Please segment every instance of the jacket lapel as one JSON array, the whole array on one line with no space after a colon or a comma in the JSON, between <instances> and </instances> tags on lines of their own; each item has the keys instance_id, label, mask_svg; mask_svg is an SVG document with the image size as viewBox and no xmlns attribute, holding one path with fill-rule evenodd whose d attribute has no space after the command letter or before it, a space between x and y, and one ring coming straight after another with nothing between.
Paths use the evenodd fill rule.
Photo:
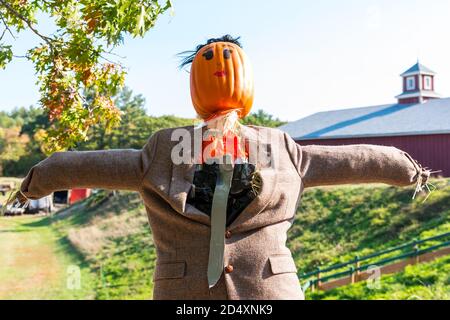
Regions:
<instances>
[{"instance_id":1,"label":"jacket lapel","mask_svg":"<svg viewBox=\"0 0 450 320\"><path fill-rule=\"evenodd\" d=\"M251 223L251 220L257 216L261 212L262 212L272 198L275 188L277 177L274 170L271 168L262 168L258 173L260 176L262 184L260 191L256 197L241 213L231 224L228 229L230 231L236 231L236 229L240 228L245 224Z\"/></svg>"},{"instance_id":2,"label":"jacket lapel","mask_svg":"<svg viewBox=\"0 0 450 320\"><path fill-rule=\"evenodd\" d=\"M275 169L277 165L277 159L272 152L269 137L261 136L259 130L246 126L242 126L243 135L249 144L254 146L249 148L249 152L257 152L259 153L254 162L252 159L252 155L250 153L250 161L255 163L257 172L261 180L261 188L255 199L248 205L228 228L229 231L235 231L243 227L244 225L251 224L253 219L261 212L262 212L272 198L277 181L277 175ZM270 158L270 162L268 163L261 158L262 153L263 153Z\"/></svg>"},{"instance_id":3,"label":"jacket lapel","mask_svg":"<svg viewBox=\"0 0 450 320\"><path fill-rule=\"evenodd\" d=\"M198 222L206 225L210 225L210 217L206 214L197 209L193 206L187 203L187 199L190 192L192 188L195 170L195 164L184 164L182 165L174 165L172 172L172 182L169 194L173 204L172 207L179 213L190 219L194 220Z\"/></svg>"},{"instance_id":4,"label":"jacket lapel","mask_svg":"<svg viewBox=\"0 0 450 320\"><path fill-rule=\"evenodd\" d=\"M201 130L194 127L189 127L188 132L191 140L190 149L184 150L186 152L190 155L190 161L179 165L173 164L172 169L172 176L169 189L169 197L172 208L179 213L187 218L206 225L210 225L210 217L193 206L187 203L188 196L193 186L193 183L195 171L195 161L196 153L195 155L194 134L199 132L195 130Z\"/></svg>"}]
</instances>

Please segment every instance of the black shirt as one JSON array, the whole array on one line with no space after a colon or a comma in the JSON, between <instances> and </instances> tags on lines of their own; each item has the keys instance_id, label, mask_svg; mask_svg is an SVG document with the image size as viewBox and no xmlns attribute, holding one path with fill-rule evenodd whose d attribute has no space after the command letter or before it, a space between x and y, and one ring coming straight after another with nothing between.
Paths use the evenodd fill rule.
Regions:
<instances>
[{"instance_id":1,"label":"black shirt","mask_svg":"<svg viewBox=\"0 0 450 320\"><path fill-rule=\"evenodd\" d=\"M227 226L229 226L248 205L256 196L252 186L252 178L255 172L255 165L246 163L244 164L235 164L233 174L232 183L228 199L227 208ZM189 195L187 202L211 217L212 202L219 171L219 165L215 163L212 164L206 164L198 165L195 172L193 186Z\"/></svg>"}]
</instances>

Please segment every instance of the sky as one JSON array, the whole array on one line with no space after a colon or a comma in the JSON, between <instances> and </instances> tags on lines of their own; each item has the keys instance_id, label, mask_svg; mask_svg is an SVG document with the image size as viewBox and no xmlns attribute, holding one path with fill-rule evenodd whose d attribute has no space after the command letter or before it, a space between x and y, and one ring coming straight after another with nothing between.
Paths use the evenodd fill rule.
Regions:
<instances>
[{"instance_id":1,"label":"sky","mask_svg":"<svg viewBox=\"0 0 450 320\"><path fill-rule=\"evenodd\" d=\"M262 109L283 120L293 121L320 111L385 104L395 102L395 96L401 93L401 80L399 75L418 61L438 73L436 80L436 91L444 97L450 97L450 44L448 40L450 4L449 0L339 0L318 0L314 1L296 0L273 1L265 0L173 0L174 12L161 17L154 28L143 39L127 37L116 53L124 57L123 62L128 70L126 84L137 94L142 94L146 99L146 107L149 114L157 116L167 114L188 117L196 116L190 98L188 71L179 71L177 53L192 49L209 38L229 34L240 37L245 50L253 63L255 82L255 99L253 110ZM0 110L10 110L17 106L37 105L39 96L32 64L22 59L16 59L4 70L0 70ZM32 34L27 32L15 40L16 54L20 55L39 40ZM51 32L51 24L45 21L39 27L46 32Z\"/></svg>"}]
</instances>

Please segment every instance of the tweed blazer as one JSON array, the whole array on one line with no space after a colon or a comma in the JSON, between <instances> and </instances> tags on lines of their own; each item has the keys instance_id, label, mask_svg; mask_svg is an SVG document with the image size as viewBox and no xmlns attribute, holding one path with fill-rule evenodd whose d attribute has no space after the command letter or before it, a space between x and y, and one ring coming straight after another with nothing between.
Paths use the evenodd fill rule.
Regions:
<instances>
[{"instance_id":1,"label":"tweed blazer","mask_svg":"<svg viewBox=\"0 0 450 320\"><path fill-rule=\"evenodd\" d=\"M26 198L35 199L48 195L53 191L81 187L134 190L140 192L145 205L157 252L157 261L154 276L154 299L304 299L297 275L297 270L290 251L286 245L287 233L292 224L303 190L313 186L378 182L400 186L426 182L429 174L406 153L395 148L369 145L337 146L299 146L286 134L276 129L250 126L243 126L243 135L258 146L265 146L265 152L271 159L270 163L257 163L262 185L256 197L227 229L225 244L224 271L217 285L209 290L207 278L210 232L210 217L187 203L188 194L192 188L195 169L194 163L173 164L171 154L178 141L172 141L175 128L163 130L152 135L142 150L119 150L74 152L58 152L33 167L22 183L21 190ZM184 127L187 132L194 133L194 127Z\"/></svg>"}]
</instances>

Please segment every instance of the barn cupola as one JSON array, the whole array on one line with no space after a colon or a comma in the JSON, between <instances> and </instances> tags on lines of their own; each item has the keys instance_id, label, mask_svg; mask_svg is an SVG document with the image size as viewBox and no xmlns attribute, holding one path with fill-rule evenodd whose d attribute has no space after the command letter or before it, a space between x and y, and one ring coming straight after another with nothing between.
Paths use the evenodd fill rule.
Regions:
<instances>
[{"instance_id":1,"label":"barn cupola","mask_svg":"<svg viewBox=\"0 0 450 320\"><path fill-rule=\"evenodd\" d=\"M440 97L435 91L435 85L434 78L436 73L418 62L416 64L402 74L401 74L403 86L403 93L396 97L399 104L412 104L423 103L431 99L436 99Z\"/></svg>"}]
</instances>

